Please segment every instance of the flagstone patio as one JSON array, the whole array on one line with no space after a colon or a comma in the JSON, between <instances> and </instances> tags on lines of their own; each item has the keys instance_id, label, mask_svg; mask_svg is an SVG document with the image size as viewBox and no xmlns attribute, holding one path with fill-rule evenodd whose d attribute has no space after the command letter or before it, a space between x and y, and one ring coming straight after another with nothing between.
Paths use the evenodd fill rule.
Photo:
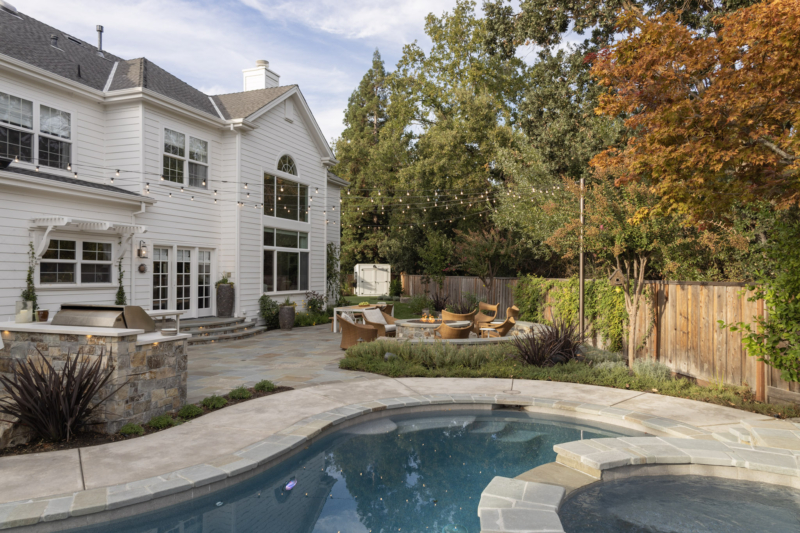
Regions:
<instances>
[{"instance_id":1,"label":"flagstone patio","mask_svg":"<svg viewBox=\"0 0 800 533\"><path fill-rule=\"evenodd\" d=\"M357 379L386 379L379 375L338 369L338 363L345 353L339 346L341 339L339 334L331 333L329 324L294 329L290 331L273 330L260 335L232 342L189 346L188 363L188 402L195 403L212 394L223 394L240 385L251 386L261 380L267 379L278 385L300 388L326 383Z\"/></svg>"}]
</instances>

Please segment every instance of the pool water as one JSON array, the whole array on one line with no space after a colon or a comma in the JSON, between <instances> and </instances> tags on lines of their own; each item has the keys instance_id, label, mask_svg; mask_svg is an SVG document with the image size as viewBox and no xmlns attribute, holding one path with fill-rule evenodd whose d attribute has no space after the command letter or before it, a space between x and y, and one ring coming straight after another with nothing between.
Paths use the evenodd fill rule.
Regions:
<instances>
[{"instance_id":1,"label":"pool water","mask_svg":"<svg viewBox=\"0 0 800 533\"><path fill-rule=\"evenodd\" d=\"M762 483L697 476L654 476L609 482L588 489L567 500L561 507L560 514L566 533L590 532L603 533L749 533L758 532L781 533L797 533L800 529L800 490Z\"/></svg>"},{"instance_id":2,"label":"pool water","mask_svg":"<svg viewBox=\"0 0 800 533\"><path fill-rule=\"evenodd\" d=\"M453 410L393 416L347 428L322 439L273 468L224 490L158 511L78 530L82 532L168 532L195 533L222 532L338 533L397 532L476 533L480 531L477 508L481 493L494 476L513 477L529 469L555 460L554 444L581 439L643 434L612 426L586 425L561 417L513 411L473 411ZM294 479L297 485L289 492L284 487Z\"/></svg>"}]
</instances>

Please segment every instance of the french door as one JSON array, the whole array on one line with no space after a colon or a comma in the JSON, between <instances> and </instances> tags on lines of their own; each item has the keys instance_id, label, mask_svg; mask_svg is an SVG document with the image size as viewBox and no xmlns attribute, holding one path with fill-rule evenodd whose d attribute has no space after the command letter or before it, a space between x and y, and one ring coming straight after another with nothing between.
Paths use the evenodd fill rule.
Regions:
<instances>
[{"instance_id":1,"label":"french door","mask_svg":"<svg viewBox=\"0 0 800 533\"><path fill-rule=\"evenodd\" d=\"M212 251L195 248L183 248L175 246L155 246L153 251L152 300L152 310L175 309L185 311L184 318L213 316L212 269Z\"/></svg>"},{"instance_id":2,"label":"french door","mask_svg":"<svg viewBox=\"0 0 800 533\"><path fill-rule=\"evenodd\" d=\"M197 313L199 317L208 316L212 316L211 279L211 251L200 250L197 255Z\"/></svg>"},{"instance_id":3,"label":"french door","mask_svg":"<svg viewBox=\"0 0 800 533\"><path fill-rule=\"evenodd\" d=\"M164 310L169 308L170 292L170 263L169 259L170 253L170 248L155 248L153 255L153 295L152 310Z\"/></svg>"},{"instance_id":4,"label":"french door","mask_svg":"<svg viewBox=\"0 0 800 533\"><path fill-rule=\"evenodd\" d=\"M177 249L176 272L176 309L181 310L190 311L192 307L192 265L191 250L183 249Z\"/></svg>"}]
</instances>

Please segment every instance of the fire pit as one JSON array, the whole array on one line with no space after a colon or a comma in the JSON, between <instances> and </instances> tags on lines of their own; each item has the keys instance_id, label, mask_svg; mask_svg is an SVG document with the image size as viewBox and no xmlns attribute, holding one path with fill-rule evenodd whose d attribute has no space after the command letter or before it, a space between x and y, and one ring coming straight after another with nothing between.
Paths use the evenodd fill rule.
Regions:
<instances>
[{"instance_id":1,"label":"fire pit","mask_svg":"<svg viewBox=\"0 0 800 533\"><path fill-rule=\"evenodd\" d=\"M444 322L440 318L433 321L425 321L422 319L405 319L395 321L396 329L396 338L400 339L427 338L434 338L434 330ZM467 327L471 324L470 321L447 320L443 323L455 328L462 328Z\"/></svg>"}]
</instances>

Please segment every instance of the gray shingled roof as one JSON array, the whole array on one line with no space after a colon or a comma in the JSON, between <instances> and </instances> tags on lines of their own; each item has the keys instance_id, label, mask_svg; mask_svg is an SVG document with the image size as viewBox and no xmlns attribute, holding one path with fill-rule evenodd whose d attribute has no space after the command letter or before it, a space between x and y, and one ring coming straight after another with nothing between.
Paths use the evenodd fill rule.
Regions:
<instances>
[{"instance_id":1,"label":"gray shingled roof","mask_svg":"<svg viewBox=\"0 0 800 533\"><path fill-rule=\"evenodd\" d=\"M74 42L63 32L20 13L14 15L0 8L0 53L98 90L103 90L114 64L119 58L104 51L104 57L97 56L98 48L84 42ZM51 46L51 38L53 34L58 36L58 48Z\"/></svg>"},{"instance_id":2,"label":"gray shingled roof","mask_svg":"<svg viewBox=\"0 0 800 533\"><path fill-rule=\"evenodd\" d=\"M15 166L13 164L2 171L11 172L18 174L75 185L129 195L137 198L150 199L143 195L114 186L90 182L88 181L51 174L44 172L27 169Z\"/></svg>"},{"instance_id":3,"label":"gray shingled roof","mask_svg":"<svg viewBox=\"0 0 800 533\"><path fill-rule=\"evenodd\" d=\"M242 92L218 95L212 97L220 111L226 119L240 118L244 118L249 116L296 86L297 85L290 85L273 88L261 89Z\"/></svg>"},{"instance_id":4,"label":"gray shingled roof","mask_svg":"<svg viewBox=\"0 0 800 533\"><path fill-rule=\"evenodd\" d=\"M218 118L219 115L207 95L144 58L124 60L103 50L103 57L97 56L98 48L84 42L71 40L68 35L50 26L21 13L14 15L0 8L0 54L5 55L101 91L105 88L115 62L119 62L108 91L143 87ZM212 96L224 119L246 118L285 93L296 85ZM58 35L58 48L51 46L52 34Z\"/></svg>"},{"instance_id":5,"label":"gray shingled roof","mask_svg":"<svg viewBox=\"0 0 800 533\"><path fill-rule=\"evenodd\" d=\"M145 58L139 58L120 62L114 75L109 91L138 87L143 87L205 112L216 118L220 118L207 95L189 85Z\"/></svg>"}]
</instances>

